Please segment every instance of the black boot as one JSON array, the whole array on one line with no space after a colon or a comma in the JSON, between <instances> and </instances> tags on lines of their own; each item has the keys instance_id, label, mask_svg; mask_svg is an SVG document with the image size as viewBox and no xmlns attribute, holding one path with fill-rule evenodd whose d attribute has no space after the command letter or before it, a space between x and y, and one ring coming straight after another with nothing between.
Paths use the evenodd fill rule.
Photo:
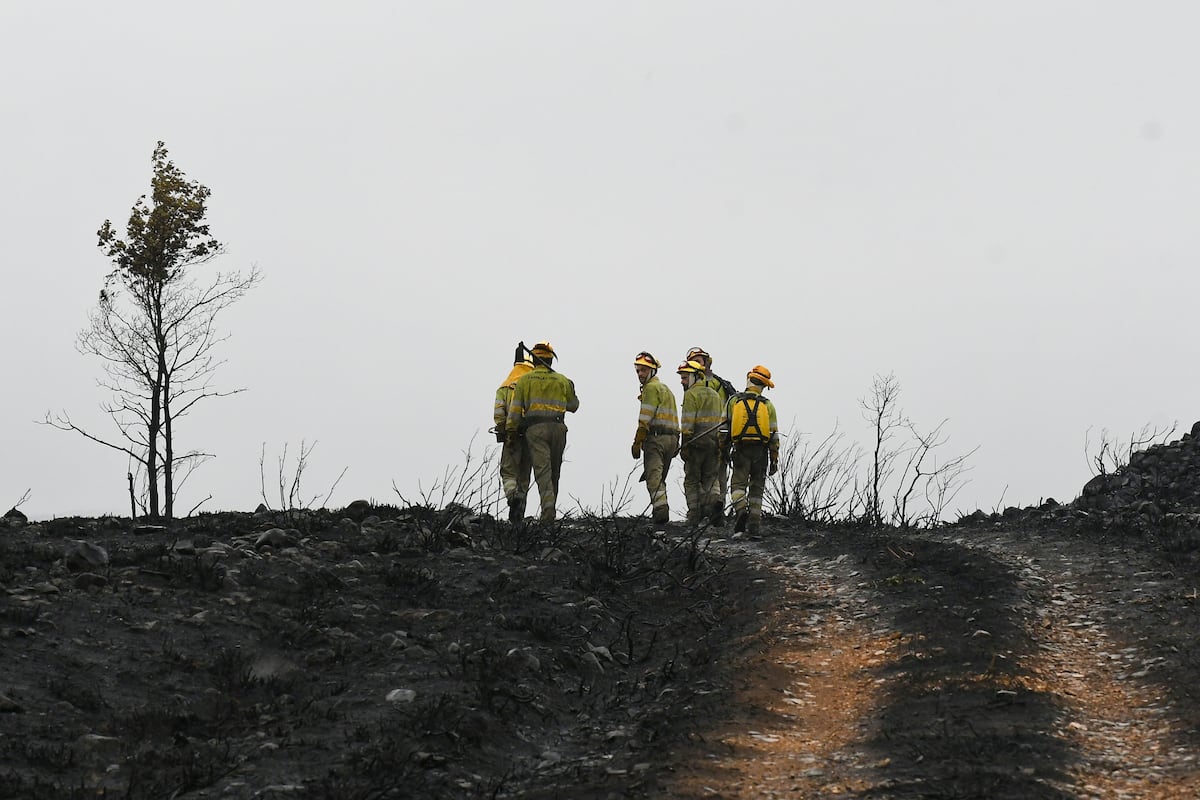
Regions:
<instances>
[{"instance_id":1,"label":"black boot","mask_svg":"<svg viewBox=\"0 0 1200 800\"><path fill-rule=\"evenodd\" d=\"M522 520L524 516L525 502L524 498L513 497L508 500L509 509L508 518L510 522L518 522Z\"/></svg>"},{"instance_id":2,"label":"black boot","mask_svg":"<svg viewBox=\"0 0 1200 800\"><path fill-rule=\"evenodd\" d=\"M737 516L735 527L735 532L740 533L745 532L748 519L748 513L745 511L741 511Z\"/></svg>"}]
</instances>

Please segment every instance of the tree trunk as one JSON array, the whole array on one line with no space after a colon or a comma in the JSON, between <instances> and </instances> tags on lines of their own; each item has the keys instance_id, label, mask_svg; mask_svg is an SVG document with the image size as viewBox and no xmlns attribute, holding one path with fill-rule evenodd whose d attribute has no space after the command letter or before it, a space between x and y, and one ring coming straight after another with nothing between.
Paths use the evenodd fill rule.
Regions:
<instances>
[{"instance_id":1,"label":"tree trunk","mask_svg":"<svg viewBox=\"0 0 1200 800\"><path fill-rule=\"evenodd\" d=\"M172 420L170 408L171 398L171 387L169 374L166 369L164 354L160 353L160 371L163 375L162 403L163 407L164 461L163 467L164 473L164 490L165 518L173 518L173 506L175 494L173 480L173 451Z\"/></svg>"},{"instance_id":2,"label":"tree trunk","mask_svg":"<svg viewBox=\"0 0 1200 800\"><path fill-rule=\"evenodd\" d=\"M149 498L149 513L152 518L159 518L158 462L157 449L159 432L161 425L161 398L160 391L161 381L157 381L152 389L150 422L147 428L147 435L148 449L146 461Z\"/></svg>"}]
</instances>

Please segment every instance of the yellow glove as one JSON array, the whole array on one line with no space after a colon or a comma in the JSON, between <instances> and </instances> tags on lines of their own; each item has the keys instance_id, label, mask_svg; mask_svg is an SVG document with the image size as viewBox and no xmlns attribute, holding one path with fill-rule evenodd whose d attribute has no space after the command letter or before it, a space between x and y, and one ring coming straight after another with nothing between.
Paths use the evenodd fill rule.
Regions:
<instances>
[{"instance_id":1,"label":"yellow glove","mask_svg":"<svg viewBox=\"0 0 1200 800\"><path fill-rule=\"evenodd\" d=\"M639 426L635 434L634 440L631 449L632 457L636 459L640 458L642 454L642 445L645 440L649 429Z\"/></svg>"}]
</instances>

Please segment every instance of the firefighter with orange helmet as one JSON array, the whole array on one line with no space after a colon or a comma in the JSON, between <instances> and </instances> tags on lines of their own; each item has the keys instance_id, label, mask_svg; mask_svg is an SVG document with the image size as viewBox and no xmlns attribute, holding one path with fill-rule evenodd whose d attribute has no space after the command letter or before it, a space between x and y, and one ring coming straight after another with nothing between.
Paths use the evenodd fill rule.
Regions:
<instances>
[{"instance_id":1,"label":"firefighter with orange helmet","mask_svg":"<svg viewBox=\"0 0 1200 800\"><path fill-rule=\"evenodd\" d=\"M763 396L764 389L774 387L770 370L758 364L748 372L746 390L730 397L726 407L726 420L733 449L731 489L732 508L737 520L735 530L752 534L759 533L766 476L776 474L779 462L780 441L776 410L772 402Z\"/></svg>"}]
</instances>

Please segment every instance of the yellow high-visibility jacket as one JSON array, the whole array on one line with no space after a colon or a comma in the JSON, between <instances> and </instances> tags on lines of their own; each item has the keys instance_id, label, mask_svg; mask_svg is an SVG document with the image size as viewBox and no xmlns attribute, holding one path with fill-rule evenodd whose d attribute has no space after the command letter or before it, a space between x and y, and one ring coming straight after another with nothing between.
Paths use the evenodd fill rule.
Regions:
<instances>
[{"instance_id":1,"label":"yellow high-visibility jacket","mask_svg":"<svg viewBox=\"0 0 1200 800\"><path fill-rule=\"evenodd\" d=\"M638 423L638 428L647 431L648 435L679 435L679 420L675 396L672 391L654 375L643 385L639 398L641 402Z\"/></svg>"},{"instance_id":2,"label":"yellow high-visibility jacket","mask_svg":"<svg viewBox=\"0 0 1200 800\"><path fill-rule=\"evenodd\" d=\"M681 436L684 444L694 437L710 438L715 441L717 437L717 430L724 418L724 406L717 391L702 381L698 381L685 391L680 418Z\"/></svg>"},{"instance_id":3,"label":"yellow high-visibility jacket","mask_svg":"<svg viewBox=\"0 0 1200 800\"><path fill-rule=\"evenodd\" d=\"M505 430L508 410L515 385L518 379L532 370L533 366L525 363L519 363L514 365L506 379L496 391L493 416L495 425L498 430Z\"/></svg>"},{"instance_id":4,"label":"yellow high-visibility jacket","mask_svg":"<svg viewBox=\"0 0 1200 800\"><path fill-rule=\"evenodd\" d=\"M716 391L718 395L723 408L727 403L729 395L725 388L725 384L719 376L714 375L710 375L703 378L700 382Z\"/></svg>"},{"instance_id":5,"label":"yellow high-visibility jacket","mask_svg":"<svg viewBox=\"0 0 1200 800\"><path fill-rule=\"evenodd\" d=\"M565 412L576 412L580 405L573 382L560 373L540 365L518 379L513 389L506 416L506 431L517 432L536 422L554 419L561 420Z\"/></svg>"},{"instance_id":6,"label":"yellow high-visibility jacket","mask_svg":"<svg viewBox=\"0 0 1200 800\"><path fill-rule=\"evenodd\" d=\"M776 409L773 403L762 394L762 387L751 385L742 394L755 394L761 397L768 410L769 424L769 446L771 451L778 453L780 442ZM728 399L725 409L726 420L732 420L734 403L740 402L737 394Z\"/></svg>"}]
</instances>

